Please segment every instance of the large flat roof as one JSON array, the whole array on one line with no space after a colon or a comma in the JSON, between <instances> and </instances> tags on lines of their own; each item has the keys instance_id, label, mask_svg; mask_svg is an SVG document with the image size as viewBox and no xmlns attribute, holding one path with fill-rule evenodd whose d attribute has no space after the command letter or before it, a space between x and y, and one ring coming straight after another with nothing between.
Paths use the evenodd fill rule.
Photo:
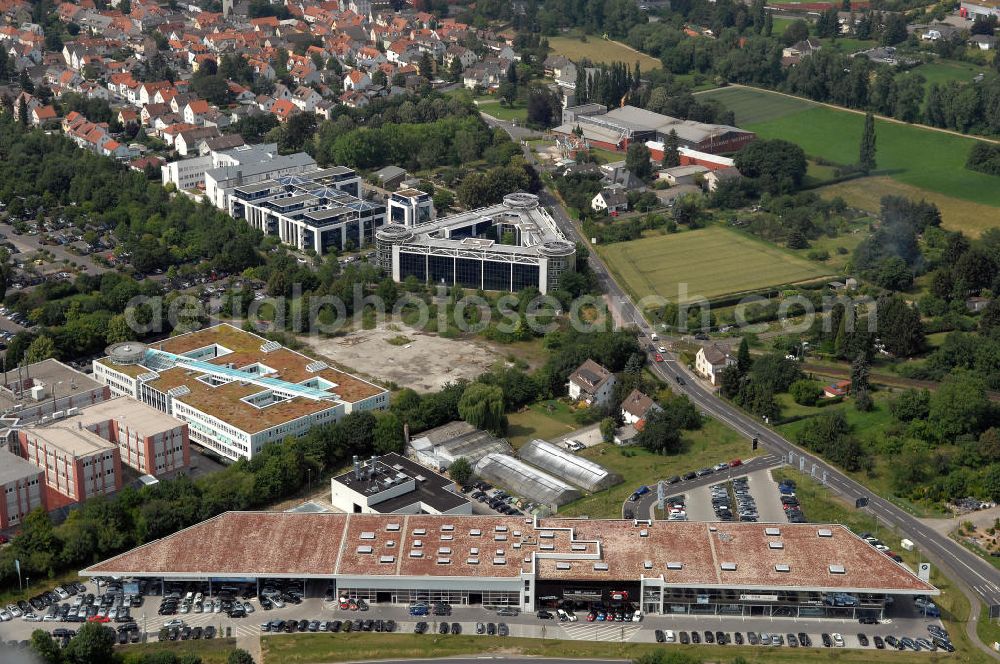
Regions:
<instances>
[{"instance_id":1,"label":"large flat roof","mask_svg":"<svg viewBox=\"0 0 1000 664\"><path fill-rule=\"evenodd\" d=\"M386 491L392 485L392 481L400 475L404 476L404 480L415 480L414 490L392 498L374 503L369 502L369 508L384 514L391 513L419 502L429 506L441 512L446 512L469 503L469 499L452 491L454 481L412 461L396 453L389 453L376 459L374 466L375 472L370 475L363 473L361 479L356 478L353 468L332 479L338 483L360 494L374 497L378 493ZM365 468L370 467L370 461Z\"/></svg>"},{"instance_id":2,"label":"large flat roof","mask_svg":"<svg viewBox=\"0 0 1000 664\"><path fill-rule=\"evenodd\" d=\"M189 576L357 576L444 577L467 576L514 579L533 570L539 580L571 580L612 583L662 577L665 585L684 587L720 587L755 589L792 589L934 595L938 591L840 525L676 522L659 521L649 525L623 520L533 519L501 516L315 514L279 512L229 512L92 566L81 572L86 575ZM777 564L788 565L788 572L774 571Z\"/></svg>"},{"instance_id":3,"label":"large flat roof","mask_svg":"<svg viewBox=\"0 0 1000 664\"><path fill-rule=\"evenodd\" d=\"M80 409L77 418L82 424L84 428L113 419L125 422L130 427L146 436L150 436L182 426L183 422L135 399L127 397L119 397L102 402Z\"/></svg>"},{"instance_id":4,"label":"large flat roof","mask_svg":"<svg viewBox=\"0 0 1000 664\"><path fill-rule=\"evenodd\" d=\"M293 384L319 378L328 383L329 400L316 400L299 396L261 408L246 402L243 398L266 391L265 387L237 380L214 386L199 379L205 373L178 366L158 371L142 365L118 365L106 357L98 361L103 365L134 377L147 373L156 374L146 384L163 393L183 387L188 389L175 392L174 398L204 413L252 434L303 417L335 407L338 402L355 403L384 392L382 388L280 345L268 352L261 350L269 340L226 323L211 327L166 339L151 345L153 349L181 356L216 345L229 352L201 360L222 367L232 364L236 369L260 363L274 372L266 374Z\"/></svg>"},{"instance_id":5,"label":"large flat roof","mask_svg":"<svg viewBox=\"0 0 1000 664\"><path fill-rule=\"evenodd\" d=\"M55 359L47 359L21 368L20 379L24 384L24 396L20 399L18 388L19 374L16 368L7 370L4 374L3 384L0 388L0 409L7 410L19 404L25 407L35 406L38 402L32 399L29 392L30 387L40 383L45 386L46 398L51 399L53 386L55 386L56 397L60 399L76 394L101 388L102 384L89 376L70 367Z\"/></svg>"},{"instance_id":6,"label":"large flat roof","mask_svg":"<svg viewBox=\"0 0 1000 664\"><path fill-rule=\"evenodd\" d=\"M87 456L104 451L115 450L117 446L94 432L82 427L78 418L73 417L33 425L22 430L28 438L40 440L68 454L75 456Z\"/></svg>"},{"instance_id":7,"label":"large flat roof","mask_svg":"<svg viewBox=\"0 0 1000 664\"><path fill-rule=\"evenodd\" d=\"M4 450L0 450L0 487L15 481L35 477L42 472L42 468L34 465L13 453Z\"/></svg>"}]
</instances>

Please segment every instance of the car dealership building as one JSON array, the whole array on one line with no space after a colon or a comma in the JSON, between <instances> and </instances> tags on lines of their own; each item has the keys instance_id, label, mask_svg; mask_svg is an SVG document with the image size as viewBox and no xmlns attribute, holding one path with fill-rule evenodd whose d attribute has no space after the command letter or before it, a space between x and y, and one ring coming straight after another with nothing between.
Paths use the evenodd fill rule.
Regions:
<instances>
[{"instance_id":1,"label":"car dealership building","mask_svg":"<svg viewBox=\"0 0 1000 664\"><path fill-rule=\"evenodd\" d=\"M513 605L527 611L558 604L581 609L627 605L649 613L807 616L851 618L867 615L880 618L890 597L940 594L938 590L840 525L546 519L494 516L246 512L228 512L81 570L81 575L127 577L168 584L183 582L204 586L240 583L261 586L270 579L300 580L307 595L333 584L337 593L381 604L406 604L416 601L446 601L456 605Z\"/></svg>"}]
</instances>

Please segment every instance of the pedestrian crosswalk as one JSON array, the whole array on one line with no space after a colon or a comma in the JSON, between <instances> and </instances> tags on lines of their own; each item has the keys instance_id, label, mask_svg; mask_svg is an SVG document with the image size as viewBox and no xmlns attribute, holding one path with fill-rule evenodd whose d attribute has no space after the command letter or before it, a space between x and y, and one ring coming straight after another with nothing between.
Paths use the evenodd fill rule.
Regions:
<instances>
[{"instance_id":1,"label":"pedestrian crosswalk","mask_svg":"<svg viewBox=\"0 0 1000 664\"><path fill-rule=\"evenodd\" d=\"M617 642L630 641L641 629L640 625L625 623L581 623L557 623L560 634L553 633L552 638L564 638L574 640L583 640Z\"/></svg>"}]
</instances>

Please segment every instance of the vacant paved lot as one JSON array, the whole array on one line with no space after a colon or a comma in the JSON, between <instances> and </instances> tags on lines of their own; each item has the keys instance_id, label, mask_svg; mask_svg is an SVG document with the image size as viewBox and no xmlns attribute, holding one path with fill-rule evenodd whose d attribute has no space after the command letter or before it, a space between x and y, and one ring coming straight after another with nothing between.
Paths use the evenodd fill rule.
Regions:
<instances>
[{"instance_id":1,"label":"vacant paved lot","mask_svg":"<svg viewBox=\"0 0 1000 664\"><path fill-rule=\"evenodd\" d=\"M453 340L414 331L400 325L396 330L385 326L372 330L361 330L333 338L302 337L302 341L315 351L338 364L385 383L394 383L400 387L408 387L421 392L437 391L447 383L463 378L471 380L479 376L501 358L486 346L475 341Z\"/></svg>"},{"instance_id":2,"label":"vacant paved lot","mask_svg":"<svg viewBox=\"0 0 1000 664\"><path fill-rule=\"evenodd\" d=\"M694 301L700 297L713 298L728 294L752 291L768 287L807 281L830 275L829 269L798 258L775 247L721 227L712 227L687 232L646 238L603 246L599 250L613 271L625 281L630 290L640 298L649 295L663 296L674 302Z\"/></svg>"}]
</instances>

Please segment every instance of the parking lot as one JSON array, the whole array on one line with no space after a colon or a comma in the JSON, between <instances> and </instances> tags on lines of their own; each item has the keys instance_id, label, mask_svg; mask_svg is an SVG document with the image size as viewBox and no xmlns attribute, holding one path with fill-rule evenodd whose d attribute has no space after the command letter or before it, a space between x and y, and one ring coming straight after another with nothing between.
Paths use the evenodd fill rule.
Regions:
<instances>
[{"instance_id":1,"label":"parking lot","mask_svg":"<svg viewBox=\"0 0 1000 664\"><path fill-rule=\"evenodd\" d=\"M763 469L744 474L731 473L731 476L711 484L694 487L682 494L671 494L668 498L681 498L686 510L686 519L693 521L733 521L781 523L786 521L786 513L780 500L779 487L771 477L768 469Z\"/></svg>"},{"instance_id":2,"label":"parking lot","mask_svg":"<svg viewBox=\"0 0 1000 664\"><path fill-rule=\"evenodd\" d=\"M131 612L131 621L136 625L135 640L144 632L149 640L156 640L162 635L168 638L204 638L208 635L257 638L264 633L287 633L288 622L295 622L294 631L328 631L339 622L337 632L345 631L344 623L351 622L351 631L376 631L379 620L384 633L392 620L392 632L413 633L421 622L423 632L442 634L442 623L447 623L447 633L455 633L455 623L463 634L476 634L478 629L488 633L491 624L498 633L502 622L511 637L606 641L655 642L659 631L672 630L678 643L683 631L690 640L694 632L704 644L706 629L717 642L716 632L723 632L729 643L761 641L761 634L780 635L783 644L768 647L790 647L788 635L808 634L814 647L823 647L823 634L842 634L845 648L864 648L858 634L864 634L869 643L868 648L874 648L874 636L930 640L928 625L940 625L939 621L922 617L917 607L906 599L894 608L892 619L878 625L862 625L852 619L661 615L647 616L640 622L588 622L586 611L577 612L575 622L561 622L555 617L540 620L536 614L506 611L500 616L495 608L450 606L447 615L435 615L432 609L425 615L412 616L406 606L371 605L365 611L363 602L351 601L344 610L340 599L304 598L298 603L278 600L284 606L264 610L259 597L238 598L230 601L250 604L253 612L237 619L213 608L219 598L202 598L203 611L160 616L156 613L162 598L146 596ZM34 628L76 630L82 623L46 622L28 622L19 617L0 624L0 640L8 642L28 639ZM95 595L95 605L101 605L102 594L90 584L87 590ZM174 632L161 629L171 622L178 628ZM109 627L118 628L127 623L111 621ZM284 623L281 630L274 628L280 621ZM115 602L104 600L110 607Z\"/></svg>"}]
</instances>

